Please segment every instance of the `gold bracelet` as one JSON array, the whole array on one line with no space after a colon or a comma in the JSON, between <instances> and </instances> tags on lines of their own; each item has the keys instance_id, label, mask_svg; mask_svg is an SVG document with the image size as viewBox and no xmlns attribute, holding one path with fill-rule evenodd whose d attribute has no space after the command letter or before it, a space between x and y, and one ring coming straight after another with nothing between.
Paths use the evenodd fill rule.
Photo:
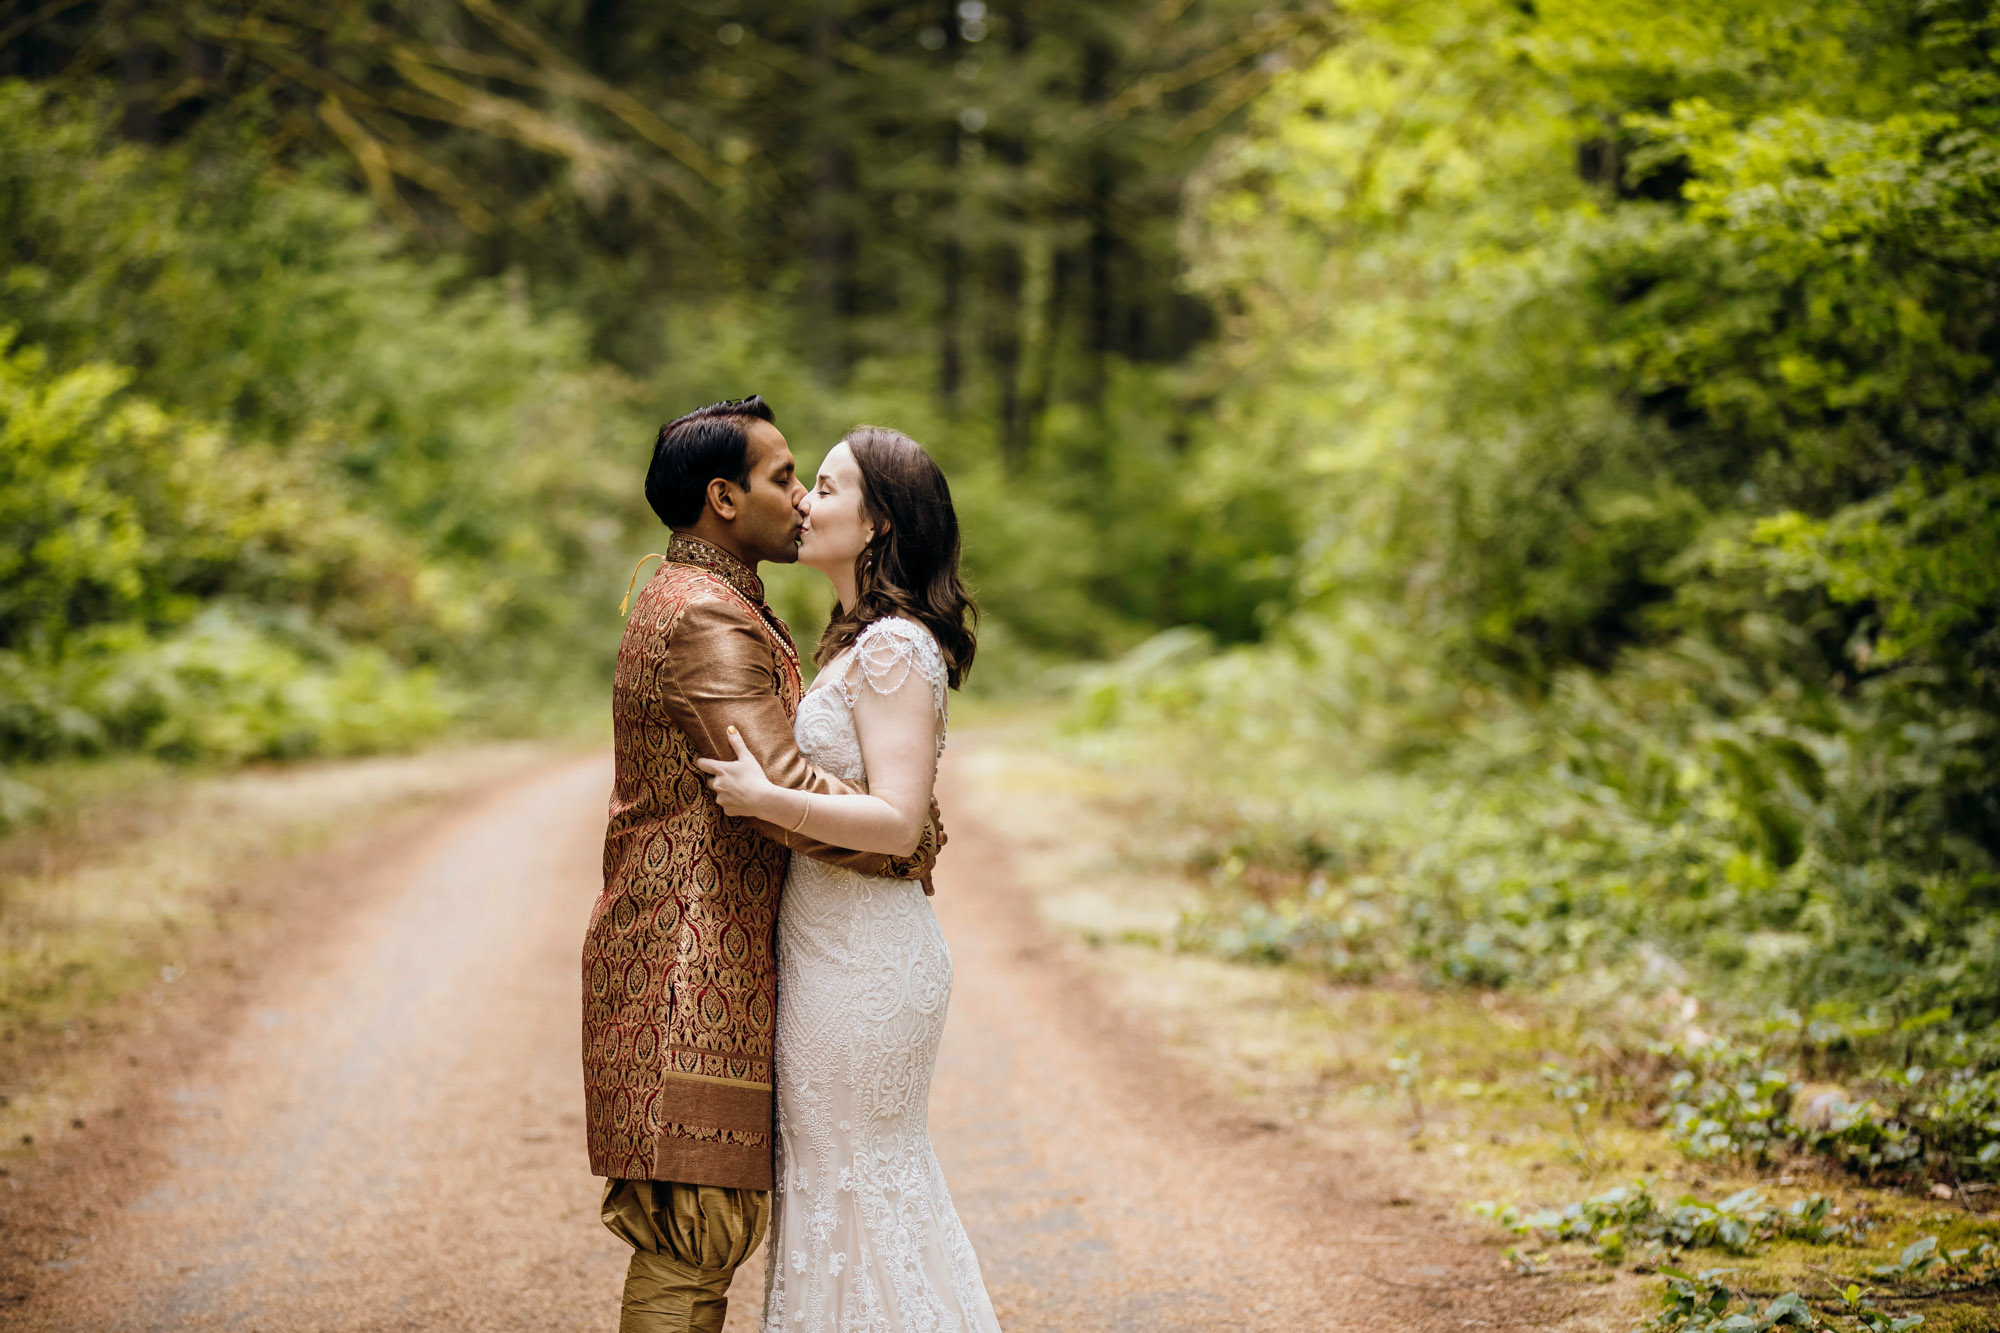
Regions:
<instances>
[{"instance_id":1,"label":"gold bracelet","mask_svg":"<svg viewBox=\"0 0 2000 1333\"><path fill-rule=\"evenodd\" d=\"M804 808L798 822L789 830L795 833L800 831L810 814L812 799L812 794L809 790L803 793L805 797Z\"/></svg>"}]
</instances>

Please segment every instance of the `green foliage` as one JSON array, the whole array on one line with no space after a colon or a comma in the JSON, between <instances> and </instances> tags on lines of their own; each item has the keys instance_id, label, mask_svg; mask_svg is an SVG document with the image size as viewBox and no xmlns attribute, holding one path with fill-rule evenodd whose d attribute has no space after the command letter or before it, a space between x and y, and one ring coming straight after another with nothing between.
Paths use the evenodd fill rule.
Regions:
<instances>
[{"instance_id":1,"label":"green foliage","mask_svg":"<svg viewBox=\"0 0 2000 1333\"><path fill-rule=\"evenodd\" d=\"M1911 1091L1896 1113L1927 1141L1933 1152L1952 1165L1954 1174L1964 1178L1986 1178L2000 1171L2000 1072L1957 1068L1928 1079L1904 1080Z\"/></svg>"},{"instance_id":2,"label":"green foliage","mask_svg":"<svg viewBox=\"0 0 2000 1333\"><path fill-rule=\"evenodd\" d=\"M0 530L0 755L40 756L132 748L185 757L279 756L399 746L437 731L470 686L488 711L600 672L616 636L611 574L636 513L607 432L633 433L621 383L590 368L575 324L534 315L495 284L466 283L451 266L405 259L361 205L320 184L265 175L199 138L167 151L116 145L99 116L16 83L0 90Z\"/></svg>"},{"instance_id":3,"label":"green foliage","mask_svg":"<svg viewBox=\"0 0 2000 1333\"><path fill-rule=\"evenodd\" d=\"M1991 1180L2000 1169L2000 1071L1992 1071L1990 1052L1961 1038L1941 1044L1940 1055L1961 1062L1954 1068L1878 1067L1851 1077L1845 1086L1805 1084L1793 1071L1812 1056L1802 1049L1786 1055L1764 1046L1711 1038L1698 1044L1655 1042L1648 1054L1661 1074L1653 1114L1673 1143L1691 1158L1767 1163L1783 1152L1817 1153L1869 1177L1888 1178L1924 1173L1956 1180ZM1824 1040L1833 1024L1814 1022L1805 1029ZM1907 1043L1917 1028L1905 1023L1900 1034ZM1880 1046L1864 1037L1856 1050Z\"/></svg>"},{"instance_id":4,"label":"green foliage","mask_svg":"<svg viewBox=\"0 0 2000 1333\"><path fill-rule=\"evenodd\" d=\"M1694 639L1633 653L1613 677L1572 669L1554 678L1549 703L1525 706L1453 683L1405 641L1353 620L1344 625L1293 624L1282 647L1213 654L1184 646L1092 675L1083 695L1089 718L1118 722L1131 747L1172 754L1228 784L1196 814L1214 833L1203 864L1222 893L1215 914L1189 922L1186 937L1246 956L1300 957L1350 977L1400 969L1466 985L1541 984L1603 963L1668 952L1660 978L1702 973L1705 984L1755 1000L1851 995L1911 1014L1950 1005L1968 1021L1990 1012L1996 972L1979 907L1994 890L1990 873L1951 874L1953 852L1983 865L1977 847L1935 844L1941 787L1978 766L1991 726L1975 714L1952 728L1921 724L1901 699L1814 697ZM1364 647L1338 637L1353 625L1375 637Z\"/></svg>"},{"instance_id":5,"label":"green foliage","mask_svg":"<svg viewBox=\"0 0 2000 1333\"><path fill-rule=\"evenodd\" d=\"M1813 1195L1779 1208L1752 1187L1711 1204L1687 1195L1669 1204L1656 1199L1643 1179L1564 1206L1525 1213L1517 1206L1478 1202L1469 1211L1508 1231L1544 1245L1589 1246L1596 1262L1664 1275L1659 1312L1642 1327L1664 1333L1758 1333L1771 1329L1856 1330L1879 1333L1915 1327L1923 1317L1888 1313L1877 1302L1881 1294L1901 1300L1940 1298L1987 1288L1999 1274L1996 1249L1986 1239L1948 1252L1934 1235L1921 1236L1903 1247L1890 1262L1872 1267L1869 1289L1854 1281L1812 1300L1795 1290L1757 1295L1732 1287L1726 1267L1691 1273L1677 1266L1688 1251L1713 1250L1750 1258L1774 1244L1862 1246L1872 1223L1865 1216L1847 1217L1824 1195ZM1514 1258L1527 1271L1539 1271L1547 1256L1539 1250Z\"/></svg>"},{"instance_id":6,"label":"green foliage","mask_svg":"<svg viewBox=\"0 0 2000 1333\"><path fill-rule=\"evenodd\" d=\"M491 273L514 267L590 322L599 353L640 376L680 349L661 337L660 308L748 300L759 305L759 332L803 353L837 389L874 358L898 361L907 395L992 426L1010 462L1081 443L1086 462L1102 441L1057 425L1057 415L1093 412L1118 361L1153 364L1178 357L1211 326L1206 312L1177 287L1176 206L1182 185L1238 111L1281 70L1333 41L1337 16L1317 0L1193 0L1168 7L1027 0L958 12L951 6L801 4L798 0L730 0L724 7L586 5L468 0L444 13L342 0L303 8L283 0L166 0L130 14L87 1L21 18L15 68L104 81L137 133L170 136L226 129L242 153L289 167L335 165L408 231L474 256Z\"/></svg>"},{"instance_id":7,"label":"green foliage","mask_svg":"<svg viewBox=\"0 0 2000 1333\"><path fill-rule=\"evenodd\" d=\"M1760 1051L1723 1043L1708 1043L1688 1049L1674 1048L1680 1066L1666 1082L1660 1114L1672 1142L1691 1158L1747 1158L1763 1164L1769 1160L1774 1150L1796 1138L1787 1114L1798 1096L1799 1086L1786 1070L1766 1064Z\"/></svg>"},{"instance_id":8,"label":"green foliage","mask_svg":"<svg viewBox=\"0 0 2000 1333\"><path fill-rule=\"evenodd\" d=\"M1881 631L1871 644L1856 645L1861 665L1888 667L1907 660L1960 662L1982 651L1980 640L1993 634L1991 608L2000 605L2000 476L1950 481L1934 490L1920 475L1822 521L1789 512L1760 520L1751 534L1772 584L1787 591L1822 589L1839 604L1872 606Z\"/></svg>"},{"instance_id":9,"label":"green foliage","mask_svg":"<svg viewBox=\"0 0 2000 1333\"><path fill-rule=\"evenodd\" d=\"M1783 1207L1769 1203L1759 1191L1748 1188L1710 1205L1688 1194L1668 1205L1656 1199L1643 1180L1559 1208L1523 1213L1515 1206L1480 1202L1471 1211L1517 1235L1532 1235L1547 1243L1572 1242L1590 1245L1604 1262L1623 1263L1629 1250L1643 1249L1654 1264L1663 1256L1691 1249L1713 1249L1740 1255L1750 1254L1777 1239L1812 1244L1854 1240L1860 1235L1860 1222L1838 1217L1838 1210L1825 1196L1815 1195Z\"/></svg>"},{"instance_id":10,"label":"green foliage","mask_svg":"<svg viewBox=\"0 0 2000 1333\"><path fill-rule=\"evenodd\" d=\"M1691 1060L1664 1113L1689 1150L1752 1157L1816 1145L1870 1172L1978 1159L1978 1112L1919 1129L1916 1096L1873 1069L1915 1049L1946 1050L1971 1087L1993 1061L1981 1034L2000 1016L2000 786L1990 759L2000 741L2000 377L1994 376L2000 144L1990 18L1972 4L1360 5L1350 41L1280 81L1201 181L1189 231L1195 282L1233 313L1210 370L1223 389L1201 451L1204 482L1219 496L1285 487L1300 529L1289 606L1254 647L1167 635L1081 682L1077 720L1100 753L1204 774L1187 812L1206 835L1193 863L1216 890L1181 942L1361 978L1395 973L1438 984L1701 995L1726 1029L1775 1013L1870 1016L1875 1029L1817 1057L1871 1089L1839 1125L1804 1135L1785 1120L1796 1057L1728 1072Z\"/></svg>"},{"instance_id":11,"label":"green foliage","mask_svg":"<svg viewBox=\"0 0 2000 1333\"><path fill-rule=\"evenodd\" d=\"M1895 1289L1881 1294L1853 1282L1835 1287L1830 1298L1814 1304L1796 1291L1783 1293L1759 1308L1758 1298L1733 1291L1726 1280L1731 1269L1712 1269L1693 1274L1663 1265L1659 1270L1668 1280L1657 1315L1643 1327L1663 1333L1758 1333L1785 1328L1864 1333L1902 1333L1927 1322L1922 1313L1900 1314L1882 1308L1877 1299L1885 1293L1903 1299L1922 1299L1989 1287L1997 1277L1995 1247L1983 1240L1962 1250L1942 1252L1936 1236L1924 1236L1904 1248L1896 1261L1874 1268L1873 1275Z\"/></svg>"},{"instance_id":12,"label":"green foliage","mask_svg":"<svg viewBox=\"0 0 2000 1333\"><path fill-rule=\"evenodd\" d=\"M97 627L51 663L0 653L0 735L14 754L42 755L133 750L175 759L285 758L403 748L435 734L450 720L454 699L429 669L401 669L378 648L339 644L227 604L215 604L175 630L152 635L132 623Z\"/></svg>"},{"instance_id":13,"label":"green foliage","mask_svg":"<svg viewBox=\"0 0 2000 1333\"><path fill-rule=\"evenodd\" d=\"M1525 1213L1513 1205L1473 1204L1471 1212L1514 1234L1548 1244L1589 1246L1597 1262L1659 1273L1667 1279L1656 1315L1642 1327L1672 1333L1761 1333L1772 1329L1852 1330L1882 1333L1916 1327L1924 1317L1887 1312L1877 1303L1878 1291L1852 1282L1812 1301L1797 1290L1759 1296L1734 1289L1728 1279L1733 1270L1720 1267L1692 1273L1676 1266L1688 1251L1715 1250L1747 1258L1775 1243L1865 1245L1870 1223L1866 1217L1845 1218L1824 1195L1813 1195L1779 1208L1752 1187L1710 1205L1688 1195L1669 1205L1655 1199L1643 1180L1562 1207ZM1995 1247L1983 1239L1962 1249L1945 1251L1934 1234L1908 1243L1889 1263L1871 1267L1873 1281L1901 1300L1943 1297L1984 1288L1998 1276ZM1538 1272L1541 1254L1518 1257L1516 1262Z\"/></svg>"},{"instance_id":14,"label":"green foliage","mask_svg":"<svg viewBox=\"0 0 2000 1333\"><path fill-rule=\"evenodd\" d=\"M1797 1291L1781 1293L1760 1307L1756 1298L1746 1297L1740 1307L1724 1279L1731 1270L1709 1269L1693 1275L1676 1269L1661 1269L1668 1279L1658 1314L1643 1327L1663 1333L1766 1333L1779 1329L1817 1330L1826 1333L1846 1327L1873 1333L1899 1333L1924 1323L1924 1315L1894 1316L1884 1312L1855 1287L1843 1302L1856 1321L1847 1327L1822 1317Z\"/></svg>"},{"instance_id":15,"label":"green foliage","mask_svg":"<svg viewBox=\"0 0 2000 1333\"><path fill-rule=\"evenodd\" d=\"M351 646L312 624L307 607L342 605L348 629L387 628L377 593L415 554L384 526L333 507L299 457L231 445L216 429L172 417L151 403L122 392L129 375L97 362L56 374L39 351L0 350L0 753L35 756L120 748L187 757L248 757L382 748L436 731L446 708L427 671L399 671L380 649Z\"/></svg>"}]
</instances>

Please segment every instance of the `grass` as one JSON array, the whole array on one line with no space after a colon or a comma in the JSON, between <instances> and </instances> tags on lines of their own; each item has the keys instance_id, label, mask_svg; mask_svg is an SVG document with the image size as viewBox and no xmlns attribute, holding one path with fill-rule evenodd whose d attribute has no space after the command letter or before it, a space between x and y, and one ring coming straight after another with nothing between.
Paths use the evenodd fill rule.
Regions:
<instances>
[{"instance_id":1,"label":"grass","mask_svg":"<svg viewBox=\"0 0 2000 1333\"><path fill-rule=\"evenodd\" d=\"M1745 1256L1700 1249L1673 1257L1629 1251L1618 1264L1599 1261L1592 1246L1509 1237L1523 1269L1543 1279L1603 1286L1606 1328L1634 1328L1649 1316L1663 1281L1649 1274L1666 1257L1690 1269L1733 1268L1727 1282L1740 1289L1828 1298L1838 1277L1887 1290L1870 1270L1893 1263L1906 1245L1930 1234L1947 1250L2000 1240L2000 1220L1917 1192L1875 1187L1814 1157L1780 1157L1768 1165L1685 1158L1656 1122L1657 1082L1643 1049L1649 1032L1696 1033L1707 1017L1698 998L1669 990L1635 1001L1612 976L1582 976L1545 995L1418 985L1389 977L1367 984L1335 983L1299 964L1240 962L1187 948L1180 922L1215 906L1214 877L1189 873L1195 834L1172 823L1180 801L1171 775L1118 771L1066 758L1042 716L988 717L965 764L989 816L1018 834L1024 880L1035 886L1044 918L1084 943L1125 1002L1159 1019L1182 1051L1268 1115L1333 1142L1358 1130L1402 1143L1411 1190L1527 1211L1566 1205L1643 1177L1655 1199L1715 1202L1753 1186L1779 1205L1825 1194L1843 1218L1868 1222L1856 1244L1772 1242ZM1984 1330L2000 1324L1991 1289L1950 1298L1883 1304L1898 1314L1921 1310L1926 1330Z\"/></svg>"}]
</instances>

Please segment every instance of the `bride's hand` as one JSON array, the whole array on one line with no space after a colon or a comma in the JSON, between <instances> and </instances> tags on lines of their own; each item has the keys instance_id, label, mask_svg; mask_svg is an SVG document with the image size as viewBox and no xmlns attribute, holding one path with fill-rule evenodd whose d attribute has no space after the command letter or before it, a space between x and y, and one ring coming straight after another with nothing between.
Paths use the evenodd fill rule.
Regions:
<instances>
[{"instance_id":1,"label":"bride's hand","mask_svg":"<svg viewBox=\"0 0 2000 1333\"><path fill-rule=\"evenodd\" d=\"M768 813L769 797L779 789L769 781L759 762L745 744L735 726L729 726L727 734L735 755L728 760L700 758L696 761L723 811L732 816L764 818Z\"/></svg>"}]
</instances>

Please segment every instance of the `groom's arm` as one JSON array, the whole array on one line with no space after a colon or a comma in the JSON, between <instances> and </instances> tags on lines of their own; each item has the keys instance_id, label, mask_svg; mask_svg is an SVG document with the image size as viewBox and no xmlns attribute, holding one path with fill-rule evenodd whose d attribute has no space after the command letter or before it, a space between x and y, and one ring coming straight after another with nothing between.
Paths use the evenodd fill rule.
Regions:
<instances>
[{"instance_id":1,"label":"groom's arm","mask_svg":"<svg viewBox=\"0 0 2000 1333\"><path fill-rule=\"evenodd\" d=\"M659 695L671 720L688 736L701 757L724 759L735 757L725 731L733 724L773 784L823 794L859 794L866 789L824 773L807 762L796 744L793 727L780 698L768 640L762 628L749 621L740 607L719 598L692 602L681 612L669 638ZM935 861L940 836L934 815L914 856L902 857L831 847L761 820L750 820L760 831L794 851L868 875L914 879L926 877Z\"/></svg>"}]
</instances>

